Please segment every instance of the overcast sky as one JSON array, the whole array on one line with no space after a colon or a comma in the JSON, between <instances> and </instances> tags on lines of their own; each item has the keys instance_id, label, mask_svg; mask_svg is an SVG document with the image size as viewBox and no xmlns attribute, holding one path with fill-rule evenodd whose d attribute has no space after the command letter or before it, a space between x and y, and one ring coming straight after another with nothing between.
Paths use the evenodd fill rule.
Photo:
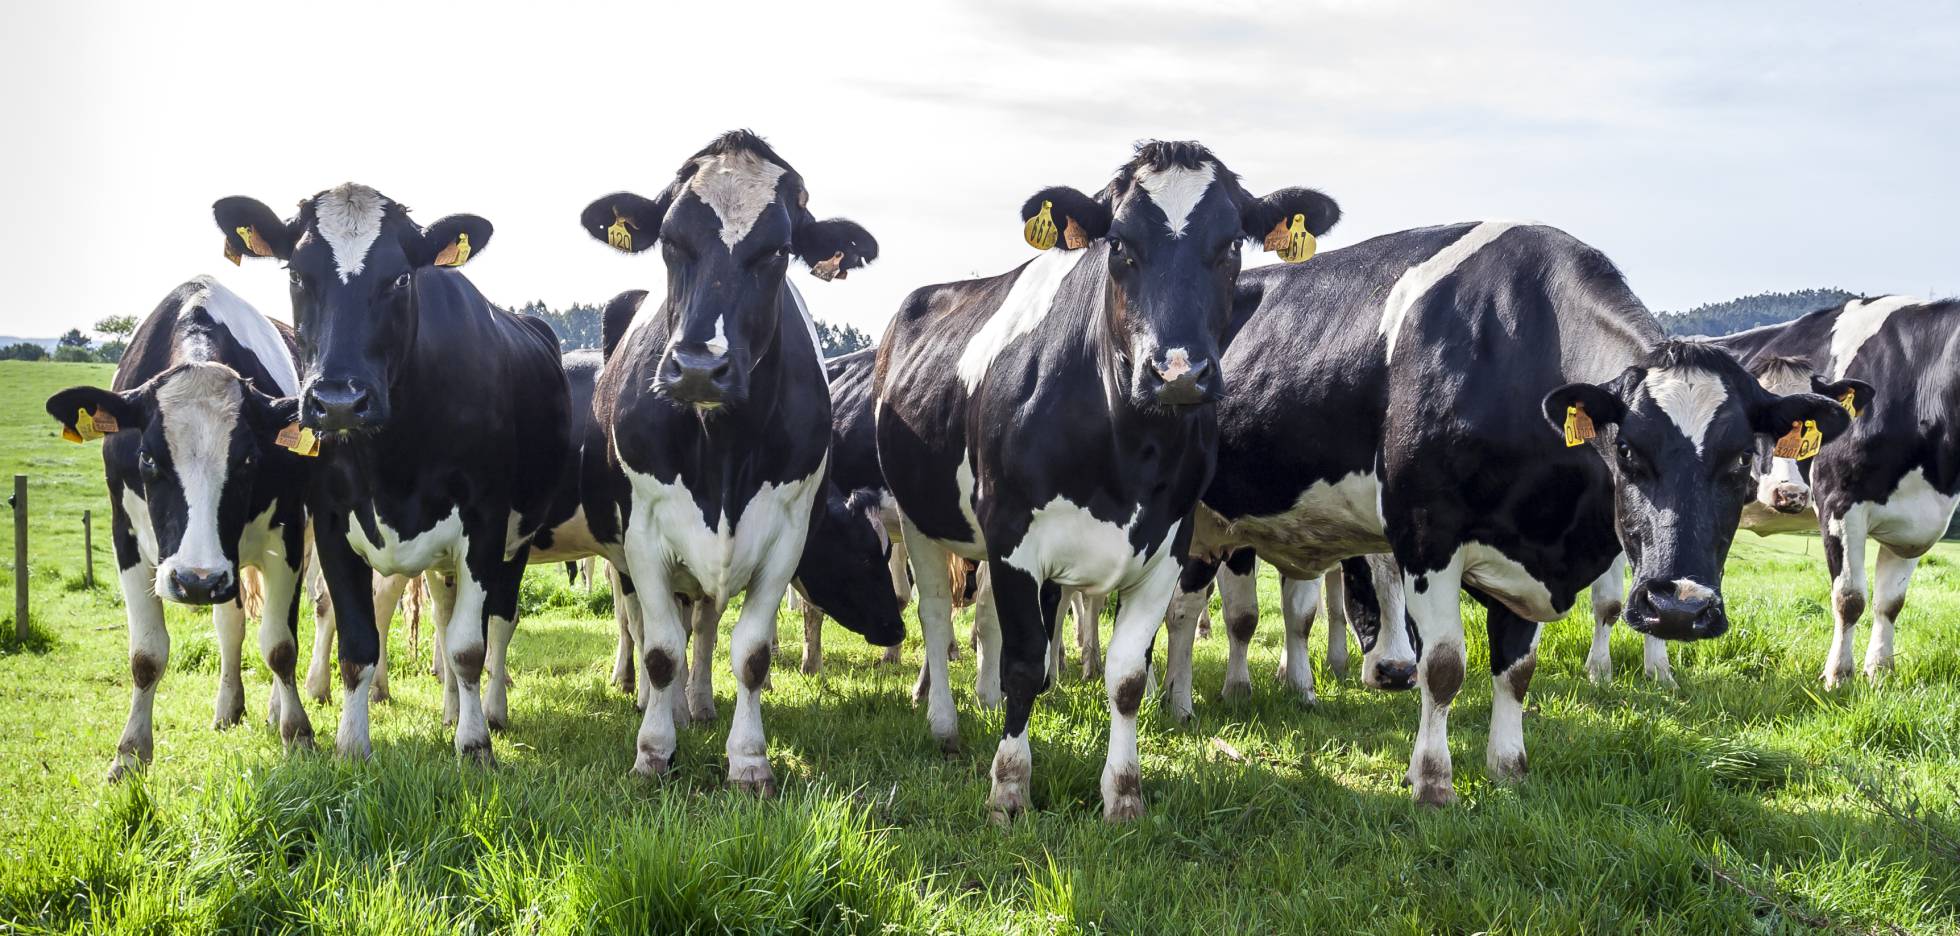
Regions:
<instances>
[{"instance_id":1,"label":"overcast sky","mask_svg":"<svg viewBox=\"0 0 1960 936\"><path fill-rule=\"evenodd\" d=\"M1918 5L1643 3L1636 4L1375 2L962 4L754 3L597 4L397 3L8 4L0 17L0 166L12 182L0 232L8 279L0 333L45 337L113 313L145 313L180 280L210 271L275 317L289 317L284 275L271 260L230 267L208 209L218 196L247 193L282 211L336 182L360 180L415 208L419 221L468 210L493 221L495 240L467 270L493 301L592 302L662 281L657 255L620 256L585 236L575 219L589 200L619 188L654 195L686 156L725 128L757 129L807 178L813 212L856 218L881 240L883 260L845 282L826 285L794 273L817 315L878 332L905 293L918 285L1002 271L1029 258L1016 212L1025 197L1046 184L1098 188L1141 138L1204 141L1258 193L1293 184L1323 188L1347 213L1322 249L1409 227L1480 218L1524 218L1555 224L1608 252L1657 311L1759 291L1833 285L1868 292L1960 292L1953 219L1960 216L1960 83L1954 71L1960 16Z\"/></svg>"}]
</instances>

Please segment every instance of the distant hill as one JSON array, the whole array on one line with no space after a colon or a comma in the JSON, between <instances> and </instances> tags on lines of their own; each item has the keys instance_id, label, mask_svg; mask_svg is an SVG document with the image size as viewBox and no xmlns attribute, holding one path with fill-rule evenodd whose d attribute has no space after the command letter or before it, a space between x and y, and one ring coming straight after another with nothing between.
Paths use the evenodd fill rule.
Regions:
<instances>
[{"instance_id":1,"label":"distant hill","mask_svg":"<svg viewBox=\"0 0 1960 936\"><path fill-rule=\"evenodd\" d=\"M0 335L0 347L10 346L19 343L29 343L39 345L51 353L57 348L58 338L25 338Z\"/></svg>"},{"instance_id":2,"label":"distant hill","mask_svg":"<svg viewBox=\"0 0 1960 936\"><path fill-rule=\"evenodd\" d=\"M1788 321L1811 311L1840 304L1860 295L1836 288L1823 288L1757 294L1699 306L1684 312L1662 312L1657 315L1668 334L1688 336L1697 335L1715 336L1729 334L1758 326Z\"/></svg>"}]
</instances>

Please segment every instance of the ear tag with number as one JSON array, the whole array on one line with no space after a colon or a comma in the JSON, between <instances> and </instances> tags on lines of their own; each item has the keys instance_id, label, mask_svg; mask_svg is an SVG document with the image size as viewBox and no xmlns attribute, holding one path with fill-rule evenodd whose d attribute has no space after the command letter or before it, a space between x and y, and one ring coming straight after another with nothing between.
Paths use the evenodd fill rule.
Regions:
<instances>
[{"instance_id":1,"label":"ear tag with number","mask_svg":"<svg viewBox=\"0 0 1960 936\"><path fill-rule=\"evenodd\" d=\"M456 240L446 247L437 256L433 262L435 266L450 267L460 267L468 260L471 250L468 233L458 233Z\"/></svg>"},{"instance_id":2,"label":"ear tag with number","mask_svg":"<svg viewBox=\"0 0 1960 936\"><path fill-rule=\"evenodd\" d=\"M845 256L844 252L838 250L832 257L814 264L809 271L819 279L828 282L834 280L847 278L847 271L840 268Z\"/></svg>"},{"instance_id":3,"label":"ear tag with number","mask_svg":"<svg viewBox=\"0 0 1960 936\"><path fill-rule=\"evenodd\" d=\"M76 437L70 441L84 442L99 439L107 434L119 431L120 427L114 416L106 410L98 414L92 414L87 408L78 408L74 429ZM64 431L64 438L69 438L68 432Z\"/></svg>"},{"instance_id":4,"label":"ear tag with number","mask_svg":"<svg viewBox=\"0 0 1960 936\"><path fill-rule=\"evenodd\" d=\"M1581 404L1568 405L1564 428L1565 446L1574 447L1583 444L1596 436L1596 428Z\"/></svg>"},{"instance_id":5,"label":"ear tag with number","mask_svg":"<svg viewBox=\"0 0 1960 936\"><path fill-rule=\"evenodd\" d=\"M1086 248L1089 242L1089 238L1085 231L1073 217L1069 217L1063 232L1063 242L1067 249L1074 250Z\"/></svg>"},{"instance_id":6,"label":"ear tag with number","mask_svg":"<svg viewBox=\"0 0 1960 936\"><path fill-rule=\"evenodd\" d=\"M1284 218L1269 232L1264 241L1264 249L1269 252L1277 252L1281 260L1290 264L1301 263L1311 258L1317 252L1317 240L1306 228L1303 214L1296 214L1292 216L1290 223Z\"/></svg>"},{"instance_id":7,"label":"ear tag with number","mask_svg":"<svg viewBox=\"0 0 1960 936\"><path fill-rule=\"evenodd\" d=\"M1847 389L1839 400L1844 409L1855 419L1859 414L1856 404L1856 391L1853 389Z\"/></svg>"},{"instance_id":8,"label":"ear tag with number","mask_svg":"<svg viewBox=\"0 0 1960 936\"><path fill-rule=\"evenodd\" d=\"M1790 431L1778 439L1773 450L1773 457L1789 458L1801 461L1810 459L1820 452L1823 441L1822 434L1812 419L1799 422L1793 422Z\"/></svg>"},{"instance_id":9,"label":"ear tag with number","mask_svg":"<svg viewBox=\"0 0 1960 936\"><path fill-rule=\"evenodd\" d=\"M1028 244L1038 250L1048 250L1057 243L1058 230L1052 218L1052 202L1044 199L1040 211L1026 222L1024 229L1024 238Z\"/></svg>"},{"instance_id":10,"label":"ear tag with number","mask_svg":"<svg viewBox=\"0 0 1960 936\"><path fill-rule=\"evenodd\" d=\"M274 255L272 250L258 235L255 227L249 226L240 226L234 229L246 251L261 257L270 257Z\"/></svg>"},{"instance_id":11,"label":"ear tag with number","mask_svg":"<svg viewBox=\"0 0 1960 936\"><path fill-rule=\"evenodd\" d=\"M312 429L302 427L296 421L282 429L275 438L274 443L299 455L310 457L317 456L319 452L319 439Z\"/></svg>"},{"instance_id":12,"label":"ear tag with number","mask_svg":"<svg viewBox=\"0 0 1960 936\"><path fill-rule=\"evenodd\" d=\"M623 252L631 252L633 243L632 233L629 229L631 223L615 209L615 221L607 229L607 241L610 246Z\"/></svg>"}]
</instances>

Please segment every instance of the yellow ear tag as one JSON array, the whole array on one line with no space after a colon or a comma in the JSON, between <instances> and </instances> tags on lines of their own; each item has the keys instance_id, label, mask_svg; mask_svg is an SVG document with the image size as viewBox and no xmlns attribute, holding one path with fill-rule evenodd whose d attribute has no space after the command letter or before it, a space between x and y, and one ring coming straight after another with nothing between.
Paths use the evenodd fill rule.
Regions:
<instances>
[{"instance_id":1,"label":"yellow ear tag","mask_svg":"<svg viewBox=\"0 0 1960 936\"><path fill-rule=\"evenodd\" d=\"M119 430L119 424L112 414L105 411L97 415L84 408L78 408L74 431L79 438L72 440L81 442L92 441ZM64 431L64 439L69 436Z\"/></svg>"},{"instance_id":2,"label":"yellow ear tag","mask_svg":"<svg viewBox=\"0 0 1960 936\"><path fill-rule=\"evenodd\" d=\"M1591 419L1580 404L1568 405L1564 428L1565 446L1576 447L1595 437L1596 429Z\"/></svg>"},{"instance_id":3,"label":"yellow ear tag","mask_svg":"<svg viewBox=\"0 0 1960 936\"><path fill-rule=\"evenodd\" d=\"M433 262L435 266L452 267L460 267L469 259L471 248L467 233L458 233L456 240L439 253Z\"/></svg>"},{"instance_id":4,"label":"yellow ear tag","mask_svg":"<svg viewBox=\"0 0 1960 936\"><path fill-rule=\"evenodd\" d=\"M1024 229L1024 238L1028 244L1038 250L1049 250L1057 243L1058 230L1052 218L1052 202L1044 199L1040 211L1026 222Z\"/></svg>"},{"instance_id":5,"label":"yellow ear tag","mask_svg":"<svg viewBox=\"0 0 1960 936\"><path fill-rule=\"evenodd\" d=\"M1859 411L1856 406L1856 392L1852 389L1847 389L1839 400L1844 409L1855 419L1859 414Z\"/></svg>"},{"instance_id":6,"label":"yellow ear tag","mask_svg":"<svg viewBox=\"0 0 1960 936\"><path fill-rule=\"evenodd\" d=\"M1793 422L1790 431L1778 439L1773 450L1773 457L1790 458L1800 461L1807 460L1817 455L1823 442L1822 432L1817 428L1815 421L1807 420L1800 422Z\"/></svg>"},{"instance_id":7,"label":"yellow ear tag","mask_svg":"<svg viewBox=\"0 0 1960 936\"><path fill-rule=\"evenodd\" d=\"M246 250L257 256L264 257L273 256L273 252L258 235L255 228L251 226L238 226L235 231Z\"/></svg>"},{"instance_id":8,"label":"yellow ear tag","mask_svg":"<svg viewBox=\"0 0 1960 936\"><path fill-rule=\"evenodd\" d=\"M623 252L631 252L633 241L631 231L629 230L630 222L615 210L615 221L607 229L607 241L610 246Z\"/></svg>"},{"instance_id":9,"label":"yellow ear tag","mask_svg":"<svg viewBox=\"0 0 1960 936\"><path fill-rule=\"evenodd\" d=\"M1305 227L1304 214L1293 214L1290 225L1283 221L1266 237L1265 246L1268 251L1278 252L1280 260L1290 264L1301 263L1311 258L1317 252L1317 240Z\"/></svg>"},{"instance_id":10,"label":"yellow ear tag","mask_svg":"<svg viewBox=\"0 0 1960 936\"><path fill-rule=\"evenodd\" d=\"M317 456L319 451L319 441L313 430L301 426L296 422L282 429L276 437L274 443L299 455L310 457Z\"/></svg>"}]
</instances>

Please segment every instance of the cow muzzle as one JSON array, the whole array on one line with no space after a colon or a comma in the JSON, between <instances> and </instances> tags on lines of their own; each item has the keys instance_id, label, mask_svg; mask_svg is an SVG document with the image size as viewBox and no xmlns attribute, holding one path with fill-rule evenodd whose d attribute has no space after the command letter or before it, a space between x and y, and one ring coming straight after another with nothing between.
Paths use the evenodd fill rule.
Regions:
<instances>
[{"instance_id":1,"label":"cow muzzle","mask_svg":"<svg viewBox=\"0 0 1960 936\"><path fill-rule=\"evenodd\" d=\"M1218 396L1217 366L1209 356L1193 356L1184 348L1174 348L1150 358L1141 370L1138 389L1160 406L1173 407L1197 405L1214 401Z\"/></svg>"},{"instance_id":2,"label":"cow muzzle","mask_svg":"<svg viewBox=\"0 0 1960 936\"><path fill-rule=\"evenodd\" d=\"M1808 508L1810 501L1810 492L1806 486L1785 482L1776 485L1770 493L1770 507L1778 512L1786 514L1801 514Z\"/></svg>"},{"instance_id":3,"label":"cow muzzle","mask_svg":"<svg viewBox=\"0 0 1960 936\"><path fill-rule=\"evenodd\" d=\"M1632 591L1624 611L1626 623L1636 632L1666 640L1697 640L1717 637L1725 633L1729 626L1723 601L1718 593L1709 587L1685 578L1670 580L1646 580Z\"/></svg>"},{"instance_id":4,"label":"cow muzzle","mask_svg":"<svg viewBox=\"0 0 1960 936\"><path fill-rule=\"evenodd\" d=\"M666 357L655 380L656 391L678 403L699 408L711 408L740 402L744 389L733 356L728 352L717 352L703 345L676 345Z\"/></svg>"},{"instance_id":5,"label":"cow muzzle","mask_svg":"<svg viewBox=\"0 0 1960 936\"><path fill-rule=\"evenodd\" d=\"M385 406L379 394L364 382L352 379L322 379L312 381L302 393L300 418L302 425L320 432L349 432L370 429L380 425L386 418Z\"/></svg>"},{"instance_id":6,"label":"cow muzzle","mask_svg":"<svg viewBox=\"0 0 1960 936\"><path fill-rule=\"evenodd\" d=\"M170 570L163 578L165 587L163 597L174 602L195 605L208 605L229 602L237 597L236 581L231 569L210 569L182 567Z\"/></svg>"}]
</instances>

